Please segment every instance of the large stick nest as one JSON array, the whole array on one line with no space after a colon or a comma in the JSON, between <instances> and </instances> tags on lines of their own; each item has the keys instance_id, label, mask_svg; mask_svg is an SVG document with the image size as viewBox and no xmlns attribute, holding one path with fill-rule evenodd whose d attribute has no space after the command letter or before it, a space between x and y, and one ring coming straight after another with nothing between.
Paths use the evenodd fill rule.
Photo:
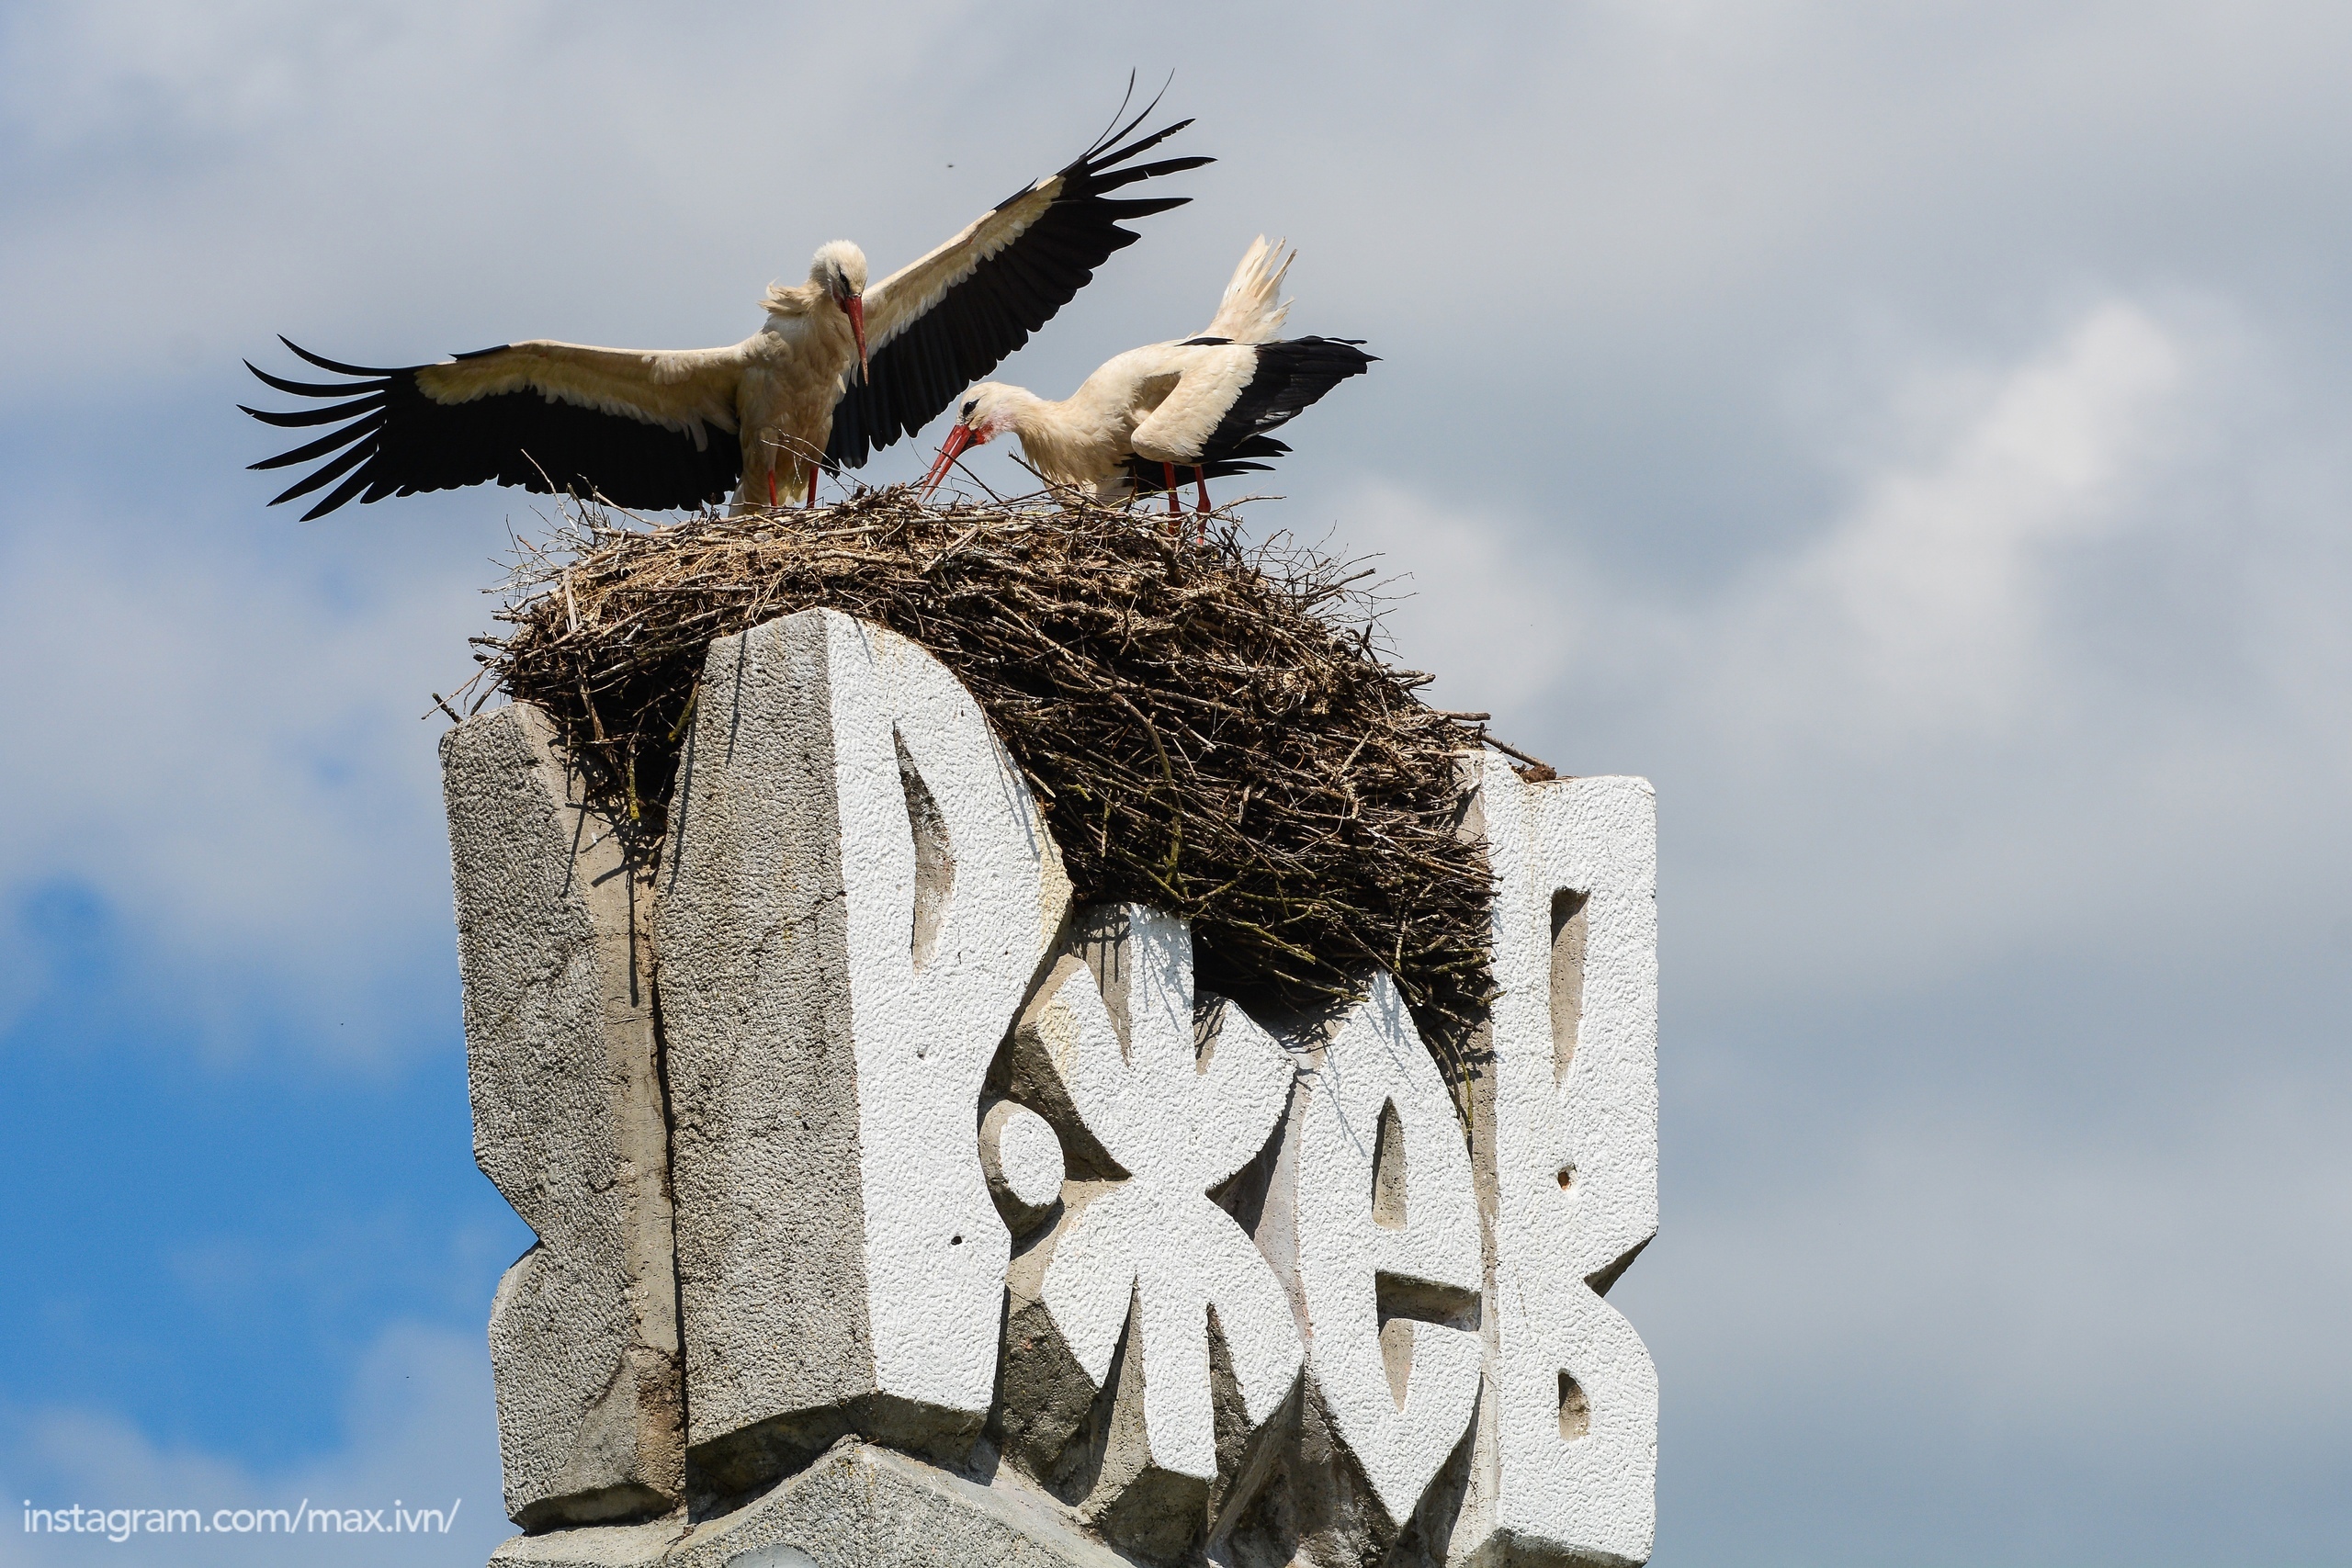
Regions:
<instances>
[{"instance_id":1,"label":"large stick nest","mask_svg":"<svg viewBox=\"0 0 2352 1568\"><path fill-rule=\"evenodd\" d=\"M1393 974L1431 1043L1453 1068L1486 988L1489 882L1481 850L1460 838L1459 756L1487 739L1477 716L1434 711L1414 694L1430 678L1384 660L1374 602L1352 585L1370 573L1290 544L1248 545L1229 513L1186 520L1182 538L1160 518L1056 499L933 509L899 486L819 510L627 526L594 506L570 511L549 548L526 547L503 618L514 630L478 656L506 692L548 711L614 807L656 842L709 642L807 607L828 606L890 626L934 654L970 689L1036 794L1080 899L1144 901L1192 920L1203 986L1266 1007L1309 1010L1344 1003L1374 964Z\"/></svg>"}]
</instances>

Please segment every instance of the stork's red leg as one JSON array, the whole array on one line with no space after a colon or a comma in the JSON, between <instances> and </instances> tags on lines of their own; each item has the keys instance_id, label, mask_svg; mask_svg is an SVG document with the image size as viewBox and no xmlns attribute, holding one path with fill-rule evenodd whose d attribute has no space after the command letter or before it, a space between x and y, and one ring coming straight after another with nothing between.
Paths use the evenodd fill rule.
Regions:
<instances>
[{"instance_id":1,"label":"stork's red leg","mask_svg":"<svg viewBox=\"0 0 2352 1568\"><path fill-rule=\"evenodd\" d=\"M1198 496L1198 513L1206 513L1212 509L1205 490L1205 466L1197 466L1193 468Z\"/></svg>"},{"instance_id":2,"label":"stork's red leg","mask_svg":"<svg viewBox=\"0 0 2352 1568\"><path fill-rule=\"evenodd\" d=\"M771 511L775 510L778 504L774 468L771 464L767 478L767 486Z\"/></svg>"},{"instance_id":3,"label":"stork's red leg","mask_svg":"<svg viewBox=\"0 0 2352 1568\"><path fill-rule=\"evenodd\" d=\"M1163 462L1165 486L1167 494L1169 514L1172 517L1181 515L1182 510L1177 491L1178 486L1175 466L1170 462Z\"/></svg>"},{"instance_id":4,"label":"stork's red leg","mask_svg":"<svg viewBox=\"0 0 2352 1568\"><path fill-rule=\"evenodd\" d=\"M807 465L807 489L804 509L813 509L816 502L816 495L820 470L818 465L812 461Z\"/></svg>"}]
</instances>

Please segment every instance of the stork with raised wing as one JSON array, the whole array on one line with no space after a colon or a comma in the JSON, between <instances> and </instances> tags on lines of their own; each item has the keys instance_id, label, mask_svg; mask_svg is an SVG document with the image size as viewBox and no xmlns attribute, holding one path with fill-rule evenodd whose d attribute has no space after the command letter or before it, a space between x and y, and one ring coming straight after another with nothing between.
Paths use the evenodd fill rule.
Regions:
<instances>
[{"instance_id":1,"label":"stork with raised wing","mask_svg":"<svg viewBox=\"0 0 2352 1568\"><path fill-rule=\"evenodd\" d=\"M1120 223L1183 205L1188 197L1114 197L1122 187L1213 162L1199 156L1132 164L1190 120L1126 141L1152 105L1057 172L1034 182L935 250L868 289L866 259L856 245L836 241L818 249L805 286L768 288L762 330L733 346L685 351L626 351L548 341L520 342L407 368L370 368L330 360L286 342L302 360L353 381L301 382L247 367L275 389L330 403L289 412L243 411L277 426L339 425L320 438L252 466L259 469L320 464L271 504L335 486L304 515L315 519L348 502L489 482L596 496L630 509L684 508L734 495L738 510L813 497L819 468L854 468L948 408L957 392L1021 346L1116 252L1140 237Z\"/></svg>"},{"instance_id":2,"label":"stork with raised wing","mask_svg":"<svg viewBox=\"0 0 2352 1568\"><path fill-rule=\"evenodd\" d=\"M926 496L935 491L963 452L1009 432L1018 437L1029 464L1051 482L1091 489L1097 501L1122 505L1137 493L1165 488L1170 514L1178 513L1178 468L1186 469L1197 486L1199 511L1209 511L1205 479L1261 469L1291 448L1268 434L1316 402L1335 385L1375 363L1356 340L1275 337L1291 306L1277 296L1294 257L1260 236L1241 259L1210 325L1193 337L1131 349L1104 363L1068 399L1052 402L1017 386L989 381L968 389L923 485Z\"/></svg>"}]
</instances>

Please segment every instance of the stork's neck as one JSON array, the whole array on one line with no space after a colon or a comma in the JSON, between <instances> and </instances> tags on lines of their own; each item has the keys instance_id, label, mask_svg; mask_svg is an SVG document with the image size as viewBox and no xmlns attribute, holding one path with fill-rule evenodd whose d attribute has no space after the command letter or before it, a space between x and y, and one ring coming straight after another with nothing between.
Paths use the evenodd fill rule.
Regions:
<instances>
[{"instance_id":1,"label":"stork's neck","mask_svg":"<svg viewBox=\"0 0 2352 1568\"><path fill-rule=\"evenodd\" d=\"M1040 398L1024 389L1008 386L1001 394L998 417L1001 428L1009 428L1025 443L1039 439L1051 439L1060 433L1067 421L1067 404Z\"/></svg>"},{"instance_id":2,"label":"stork's neck","mask_svg":"<svg viewBox=\"0 0 2352 1568\"><path fill-rule=\"evenodd\" d=\"M819 375L840 373L855 362L855 341L848 318L821 287L811 285L786 288L771 286L764 302L768 313L760 333L752 338L754 358L783 357L796 359Z\"/></svg>"},{"instance_id":3,"label":"stork's neck","mask_svg":"<svg viewBox=\"0 0 2352 1568\"><path fill-rule=\"evenodd\" d=\"M1087 483L1115 464L1114 453L1120 445L1120 432L1086 400L1079 397L1059 400L1045 400L1023 389L1009 388L1002 396L997 419L1017 435L1031 464L1050 477L1066 483Z\"/></svg>"},{"instance_id":4,"label":"stork's neck","mask_svg":"<svg viewBox=\"0 0 2352 1568\"><path fill-rule=\"evenodd\" d=\"M797 318L808 316L821 303L830 302L827 291L816 282L786 287L771 284L763 301L763 307L771 318Z\"/></svg>"}]
</instances>

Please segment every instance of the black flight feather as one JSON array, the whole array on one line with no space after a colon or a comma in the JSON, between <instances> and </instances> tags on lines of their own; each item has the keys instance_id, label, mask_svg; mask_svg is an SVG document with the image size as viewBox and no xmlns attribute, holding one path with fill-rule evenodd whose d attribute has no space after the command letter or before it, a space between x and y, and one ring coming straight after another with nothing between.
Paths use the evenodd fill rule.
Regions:
<instances>
[{"instance_id":1,"label":"black flight feather","mask_svg":"<svg viewBox=\"0 0 2352 1568\"><path fill-rule=\"evenodd\" d=\"M435 402L417 383L418 367L371 369L327 360L288 341L289 351L320 368L368 379L344 386L296 382L250 367L267 385L302 397L348 399L325 407L286 412L243 409L267 424L298 427L349 420L325 435L253 465L256 468L282 468L326 457L322 464L273 500L273 505L344 480L303 516L308 522L351 502L494 482L535 491L597 495L623 507L667 511L725 499L741 480L741 441L730 433L707 428L699 448L694 434L555 400L532 388L452 403ZM500 351L492 348L457 357L474 358Z\"/></svg>"},{"instance_id":2,"label":"black flight feather","mask_svg":"<svg viewBox=\"0 0 2352 1568\"><path fill-rule=\"evenodd\" d=\"M1141 181L1201 166L1215 160L1200 155L1121 167L1191 123L1184 119L1120 146L1157 105L1157 98L1139 116L1119 122L1058 174L1063 185L1056 198L1030 226L870 356L870 375L851 369L835 408L826 458L829 468L861 468L875 451L919 430L1020 347L1083 287L1109 256L1141 237L1118 224L1183 205L1189 197L1110 199L1107 193ZM1027 196L1035 185L1024 186L1001 206Z\"/></svg>"},{"instance_id":3,"label":"black flight feather","mask_svg":"<svg viewBox=\"0 0 2352 1568\"><path fill-rule=\"evenodd\" d=\"M1250 460L1284 457L1292 448L1265 433L1288 422L1318 400L1340 381L1363 372L1377 359L1362 352L1361 341L1307 337L1253 345L1257 362L1251 377L1202 445L1196 463L1176 465L1179 483L1189 482L1195 468L1204 469L1207 479L1268 469L1268 462ZM1168 488L1161 463L1132 456L1125 465L1139 494ZM1231 340L1207 336L1186 340L1182 346L1222 346Z\"/></svg>"},{"instance_id":4,"label":"black flight feather","mask_svg":"<svg viewBox=\"0 0 2352 1568\"><path fill-rule=\"evenodd\" d=\"M1255 344L1256 366L1251 378L1203 444L1202 456L1211 463L1238 455L1243 443L1283 423L1317 401L1341 380L1364 372L1377 359L1361 351L1362 340L1340 340L1313 336Z\"/></svg>"}]
</instances>

